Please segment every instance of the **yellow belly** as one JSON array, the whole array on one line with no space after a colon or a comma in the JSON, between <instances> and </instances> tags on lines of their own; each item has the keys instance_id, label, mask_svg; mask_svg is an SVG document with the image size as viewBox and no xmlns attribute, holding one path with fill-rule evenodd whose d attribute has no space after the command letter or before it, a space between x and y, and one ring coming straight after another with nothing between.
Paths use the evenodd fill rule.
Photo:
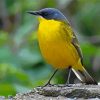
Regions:
<instances>
[{"instance_id":1,"label":"yellow belly","mask_svg":"<svg viewBox=\"0 0 100 100\"><path fill-rule=\"evenodd\" d=\"M59 43L58 41L58 45L54 43L50 43L46 41L47 43L46 44L40 43L40 47L42 54L48 63L52 65L56 68L67 68L67 67L75 65L75 61L76 57L72 54L70 50L72 49L68 46L64 45L64 43Z\"/></svg>"},{"instance_id":2,"label":"yellow belly","mask_svg":"<svg viewBox=\"0 0 100 100\"><path fill-rule=\"evenodd\" d=\"M76 57L77 53L75 49L71 43L72 42L68 41L65 39L64 38L65 33L59 33L59 25L61 24L57 23L59 24L54 24L53 22L53 26L50 27L50 28L47 26L42 26L46 23L43 23L39 25L39 28L38 37L40 49L43 56L49 64L50 64L56 68L61 68L59 69L67 68L67 67L75 65L79 58L77 55ZM49 24L50 26L50 21Z\"/></svg>"}]
</instances>

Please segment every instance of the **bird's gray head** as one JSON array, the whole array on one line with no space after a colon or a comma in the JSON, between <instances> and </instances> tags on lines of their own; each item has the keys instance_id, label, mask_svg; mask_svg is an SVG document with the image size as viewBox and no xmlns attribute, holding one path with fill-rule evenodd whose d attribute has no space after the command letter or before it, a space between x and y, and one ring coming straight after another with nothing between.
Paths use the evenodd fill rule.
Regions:
<instances>
[{"instance_id":1,"label":"bird's gray head","mask_svg":"<svg viewBox=\"0 0 100 100\"><path fill-rule=\"evenodd\" d=\"M52 8L45 8L43 9L42 9L38 11L28 11L28 13L35 15L41 16L46 19L51 20L51 19L65 21L66 19L66 18L58 9Z\"/></svg>"}]
</instances>

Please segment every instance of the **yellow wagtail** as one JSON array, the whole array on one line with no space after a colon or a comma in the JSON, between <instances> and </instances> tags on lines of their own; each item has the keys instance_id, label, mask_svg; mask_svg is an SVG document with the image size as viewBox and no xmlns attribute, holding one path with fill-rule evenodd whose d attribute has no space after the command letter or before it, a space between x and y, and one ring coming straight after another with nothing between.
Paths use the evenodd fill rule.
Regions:
<instances>
[{"instance_id":1,"label":"yellow wagtail","mask_svg":"<svg viewBox=\"0 0 100 100\"><path fill-rule=\"evenodd\" d=\"M89 84L97 84L97 83L89 74L85 69L83 63L83 58L81 50L77 39L74 32L65 16L58 10L54 8L47 8L37 11L29 11L28 13L38 16L39 16L39 22L38 35L38 39L41 52L43 56L49 64L50 64L56 69L54 73L50 79L47 84L50 84L50 81L54 75L57 71L59 69L63 69L67 68L73 71L79 80L84 83ZM69 79L68 80L69 82Z\"/></svg>"}]
</instances>

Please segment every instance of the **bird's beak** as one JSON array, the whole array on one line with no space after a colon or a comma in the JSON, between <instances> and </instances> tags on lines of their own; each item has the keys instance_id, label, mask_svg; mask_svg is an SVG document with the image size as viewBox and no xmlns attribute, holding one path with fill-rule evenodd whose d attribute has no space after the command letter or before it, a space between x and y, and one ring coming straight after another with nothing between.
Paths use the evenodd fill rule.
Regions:
<instances>
[{"instance_id":1,"label":"bird's beak","mask_svg":"<svg viewBox=\"0 0 100 100\"><path fill-rule=\"evenodd\" d=\"M38 11L27 11L27 13L34 15L40 15L42 14Z\"/></svg>"}]
</instances>

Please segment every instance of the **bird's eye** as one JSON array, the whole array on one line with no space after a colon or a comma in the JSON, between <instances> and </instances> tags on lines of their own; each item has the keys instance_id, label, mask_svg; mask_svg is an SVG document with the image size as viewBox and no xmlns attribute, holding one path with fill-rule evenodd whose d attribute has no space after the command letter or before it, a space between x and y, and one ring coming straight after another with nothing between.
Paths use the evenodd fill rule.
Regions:
<instances>
[{"instance_id":1,"label":"bird's eye","mask_svg":"<svg viewBox=\"0 0 100 100\"><path fill-rule=\"evenodd\" d=\"M46 12L43 12L42 15L45 16L50 15Z\"/></svg>"}]
</instances>

